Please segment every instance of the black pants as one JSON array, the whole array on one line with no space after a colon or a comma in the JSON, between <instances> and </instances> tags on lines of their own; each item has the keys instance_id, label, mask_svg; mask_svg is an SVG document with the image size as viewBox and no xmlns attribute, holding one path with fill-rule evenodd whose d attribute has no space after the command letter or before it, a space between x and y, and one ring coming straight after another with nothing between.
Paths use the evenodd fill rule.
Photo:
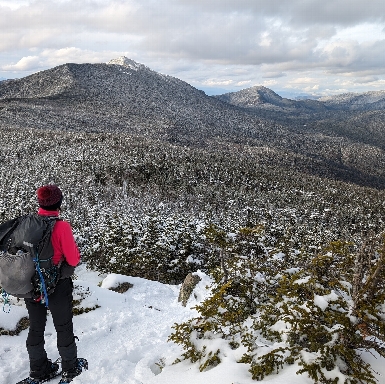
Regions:
<instances>
[{"instance_id":1,"label":"black pants","mask_svg":"<svg viewBox=\"0 0 385 384\"><path fill-rule=\"evenodd\" d=\"M73 329L72 299L73 284L71 278L66 278L59 281L53 293L49 295L48 299L49 308L57 334L57 347L62 360L62 367L63 371L69 370L75 367L77 355L77 349ZM47 314L47 309L45 305L30 299L24 299L29 314L30 326L26 344L30 362L30 377L37 378L44 376L50 369L48 360L44 345L44 336Z\"/></svg>"}]
</instances>

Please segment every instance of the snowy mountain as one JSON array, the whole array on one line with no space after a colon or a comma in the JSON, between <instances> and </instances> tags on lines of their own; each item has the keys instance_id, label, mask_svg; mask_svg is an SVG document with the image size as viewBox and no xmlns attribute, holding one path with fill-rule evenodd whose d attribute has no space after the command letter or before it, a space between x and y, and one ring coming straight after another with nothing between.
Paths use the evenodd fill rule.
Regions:
<instances>
[{"instance_id":1,"label":"snowy mountain","mask_svg":"<svg viewBox=\"0 0 385 384\"><path fill-rule=\"evenodd\" d=\"M271 90L265 87L261 86L257 86L237 92L227 93L226 94L217 96L217 98L230 103L245 107L253 107L257 105L269 103L269 104L281 106L290 105L291 103L288 99L284 99L277 94Z\"/></svg>"},{"instance_id":2,"label":"snowy mountain","mask_svg":"<svg viewBox=\"0 0 385 384\"><path fill-rule=\"evenodd\" d=\"M121 56L121 57L114 59L113 59L106 63L109 64L123 66L136 71L140 69L145 70L149 70L150 72L150 69L144 65L136 62L124 56Z\"/></svg>"},{"instance_id":3,"label":"snowy mountain","mask_svg":"<svg viewBox=\"0 0 385 384\"><path fill-rule=\"evenodd\" d=\"M84 131L123 132L176 142L189 143L201 143L213 137L226 136L248 139L259 135L253 127L268 133L268 121L262 124L258 118L208 96L181 80L155 72L144 66L126 58L120 58L107 64L67 64L20 79L8 81L0 87L0 126L13 126Z\"/></svg>"},{"instance_id":4,"label":"snowy mountain","mask_svg":"<svg viewBox=\"0 0 385 384\"><path fill-rule=\"evenodd\" d=\"M0 86L0 127L26 128L98 133L117 133L184 146L194 146L203 148L249 146L256 148L269 148L278 152L286 152L287 163L296 165L299 170L350 181L378 186L385 184L377 175L380 171L372 161L362 160L364 164L358 164L348 156L340 156L341 140L349 145L354 142L357 147L352 153L371 153L366 146L385 148L384 122L379 115L381 111L373 111L374 115L359 116L360 110L340 112L325 102L312 100L298 101L283 98L267 88L257 87L216 97L210 97L180 79L158 73L145 66L125 57L121 57L104 64L66 64L19 79L2 82ZM350 122L354 117L358 121L364 121L365 128L350 129ZM381 98L371 96L372 107L382 104Z\"/></svg>"},{"instance_id":5,"label":"snowy mountain","mask_svg":"<svg viewBox=\"0 0 385 384\"><path fill-rule=\"evenodd\" d=\"M348 93L335 96L325 97L318 99L318 101L322 102L326 107L335 109L344 110L376 110L385 109L385 91L371 91L373 92L357 93Z\"/></svg>"},{"instance_id":6,"label":"snowy mountain","mask_svg":"<svg viewBox=\"0 0 385 384\"><path fill-rule=\"evenodd\" d=\"M309 113L315 113L335 111L354 111L381 110L385 109L385 91L369 92L360 94L356 93L351 93L333 96L319 98L312 100L308 98L304 98L300 100L294 100L283 98L278 95L270 89L260 86L256 86L239 91L216 96L215 97L221 100L240 107L259 110L271 110L282 111L288 114L295 112Z\"/></svg>"},{"instance_id":7,"label":"snowy mountain","mask_svg":"<svg viewBox=\"0 0 385 384\"><path fill-rule=\"evenodd\" d=\"M312 100L300 101L295 101L290 99L284 98L280 96L270 89L262 86L257 86L249 88L237 92L227 93L222 95L214 96L218 99L237 106L245 108L284 111L288 113L301 111L316 112L324 111L325 107L321 104Z\"/></svg>"}]
</instances>

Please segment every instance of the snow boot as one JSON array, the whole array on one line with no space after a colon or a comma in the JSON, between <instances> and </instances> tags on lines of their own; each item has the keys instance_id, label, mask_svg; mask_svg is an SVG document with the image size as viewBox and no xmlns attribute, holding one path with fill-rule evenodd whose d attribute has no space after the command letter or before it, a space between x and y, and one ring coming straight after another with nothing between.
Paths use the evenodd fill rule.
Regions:
<instances>
[{"instance_id":1,"label":"snow boot","mask_svg":"<svg viewBox=\"0 0 385 384\"><path fill-rule=\"evenodd\" d=\"M59 383L60 384L64 384L72 382L73 379L78 376L82 373L83 369L86 370L88 369L88 363L86 359L82 358L77 358L76 363L74 368L62 372L62 378Z\"/></svg>"},{"instance_id":2,"label":"snow boot","mask_svg":"<svg viewBox=\"0 0 385 384\"><path fill-rule=\"evenodd\" d=\"M52 363L49 359L50 367L48 372L42 376L37 378L29 377L17 383L18 384L38 384L46 382L60 375L58 360Z\"/></svg>"}]
</instances>

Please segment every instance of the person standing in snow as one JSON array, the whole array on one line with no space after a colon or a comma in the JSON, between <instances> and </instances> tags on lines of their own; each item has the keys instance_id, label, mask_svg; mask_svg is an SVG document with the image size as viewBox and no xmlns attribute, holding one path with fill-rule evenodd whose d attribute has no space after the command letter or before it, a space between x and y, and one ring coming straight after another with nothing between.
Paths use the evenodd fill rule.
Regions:
<instances>
[{"instance_id":1,"label":"person standing in snow","mask_svg":"<svg viewBox=\"0 0 385 384\"><path fill-rule=\"evenodd\" d=\"M60 383L68 383L82 372L82 368L87 369L88 365L86 360L77 357L77 349L73 327L72 301L73 297L73 283L71 277L80 260L80 254L74 238L70 224L63 220L57 220L52 231L51 242L54 250L53 259L53 264L60 265L60 278L53 293L49 294L49 308L57 334L57 347L61 358L62 370L62 378ZM59 364L48 359L44 346L44 337L47 315L47 309L45 305L31 298L25 298L25 302L29 315L30 325L26 343L30 364L30 377L19 383L38 384L58 375L59 369ZM39 188L36 192L39 206L38 215L45 216L58 216L63 198L62 191L55 185L46 185Z\"/></svg>"}]
</instances>

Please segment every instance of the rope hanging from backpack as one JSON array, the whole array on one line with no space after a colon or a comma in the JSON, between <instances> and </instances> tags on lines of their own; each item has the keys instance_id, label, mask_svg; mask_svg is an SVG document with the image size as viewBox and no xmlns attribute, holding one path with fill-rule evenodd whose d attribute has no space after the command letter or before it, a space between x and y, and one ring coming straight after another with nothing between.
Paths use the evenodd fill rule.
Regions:
<instances>
[{"instance_id":1,"label":"rope hanging from backpack","mask_svg":"<svg viewBox=\"0 0 385 384\"><path fill-rule=\"evenodd\" d=\"M2 290L1 295L3 299L4 302L3 307L3 312L8 313L10 312L11 308L10 302L9 300L9 296L7 292L3 289ZM8 305L8 310L6 310L6 309Z\"/></svg>"},{"instance_id":2,"label":"rope hanging from backpack","mask_svg":"<svg viewBox=\"0 0 385 384\"><path fill-rule=\"evenodd\" d=\"M36 253L36 258L32 260L34 261L36 266L36 270L38 273L40 280L41 284L42 302L47 308L48 306L48 295L46 287L45 282L40 266L39 262L38 253Z\"/></svg>"},{"instance_id":3,"label":"rope hanging from backpack","mask_svg":"<svg viewBox=\"0 0 385 384\"><path fill-rule=\"evenodd\" d=\"M40 281L41 303L44 304L48 309L48 303L49 303L47 287L46 285L44 276L40 266L39 251L43 250L43 245L47 236L51 232L56 221L56 218L52 220L49 219L49 221L46 229L43 236L40 241L37 247L36 252L36 256L33 260L35 264L35 268L38 274ZM48 230L51 229L51 231Z\"/></svg>"}]
</instances>

